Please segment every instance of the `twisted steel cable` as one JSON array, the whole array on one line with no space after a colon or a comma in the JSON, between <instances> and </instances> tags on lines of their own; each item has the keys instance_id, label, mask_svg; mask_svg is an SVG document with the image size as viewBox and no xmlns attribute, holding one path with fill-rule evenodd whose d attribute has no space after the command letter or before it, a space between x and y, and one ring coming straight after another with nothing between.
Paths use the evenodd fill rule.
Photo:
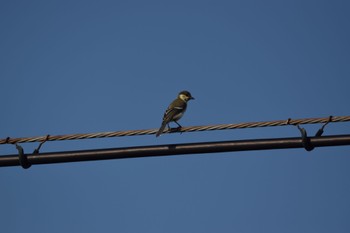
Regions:
<instances>
[{"instance_id":1,"label":"twisted steel cable","mask_svg":"<svg viewBox=\"0 0 350 233\"><path fill-rule=\"evenodd\" d=\"M166 131L163 133L180 132L212 131L215 130L240 129L245 128L267 127L282 126L290 125L311 124L337 122L346 122L350 121L350 116L329 116L331 117L317 118L291 119L272 121L253 122L232 124L228 124L210 125L202 126L182 127L181 129L174 131ZM61 141L66 140L89 139L98 138L121 137L126 136L147 135L156 134L159 129L150 129L146 130L135 130L123 131L105 132L95 133L79 134L57 135L49 135L34 137L12 138L8 137L4 139L0 139L0 144L11 144L20 143L39 142L43 143L47 141Z\"/></svg>"}]
</instances>

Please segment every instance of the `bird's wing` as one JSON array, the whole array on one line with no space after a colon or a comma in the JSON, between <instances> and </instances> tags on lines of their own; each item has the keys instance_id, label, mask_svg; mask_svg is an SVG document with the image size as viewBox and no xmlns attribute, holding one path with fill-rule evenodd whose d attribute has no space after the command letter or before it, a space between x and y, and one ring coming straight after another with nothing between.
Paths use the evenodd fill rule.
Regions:
<instances>
[{"instance_id":1,"label":"bird's wing","mask_svg":"<svg viewBox=\"0 0 350 233\"><path fill-rule=\"evenodd\" d=\"M181 113L185 110L186 110L186 103L181 100L177 99L171 103L165 113L163 118L163 122L169 123L169 122L173 120L175 116Z\"/></svg>"},{"instance_id":2,"label":"bird's wing","mask_svg":"<svg viewBox=\"0 0 350 233\"><path fill-rule=\"evenodd\" d=\"M165 113L163 119L161 126L156 135L157 138L160 134L162 134L166 126L174 117L175 116L180 113L184 109L177 107L173 107L175 108L168 108Z\"/></svg>"},{"instance_id":3,"label":"bird's wing","mask_svg":"<svg viewBox=\"0 0 350 233\"><path fill-rule=\"evenodd\" d=\"M177 99L170 104L165 113L163 119L162 124L156 135L157 137L161 134L162 134L167 124L174 119L177 115L182 113L185 109L186 111L186 103L181 100Z\"/></svg>"}]
</instances>

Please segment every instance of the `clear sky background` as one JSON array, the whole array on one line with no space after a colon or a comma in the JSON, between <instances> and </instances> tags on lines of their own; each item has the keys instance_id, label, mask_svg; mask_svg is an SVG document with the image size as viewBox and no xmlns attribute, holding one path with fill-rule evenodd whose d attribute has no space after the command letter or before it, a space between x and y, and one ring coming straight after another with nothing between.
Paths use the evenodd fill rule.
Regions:
<instances>
[{"instance_id":1,"label":"clear sky background","mask_svg":"<svg viewBox=\"0 0 350 233\"><path fill-rule=\"evenodd\" d=\"M1 101L0 138L50 135L158 128L165 109L181 90L189 90L197 100L191 102L181 122L183 126L320 117L349 115L350 57L350 2L345 0L313 1L306 0L286 1L268 0L212 1L31 1L1 0L0 5L0 97ZM350 169L349 146L318 148L311 152L299 149L211 154L85 162L33 166L27 170L17 167L0 168L0 231L5 233L70 232L236 232L240 233L261 232L271 233L284 232L350 232ZM157 138L153 135L120 138L44 143L41 152L177 143L264 138L295 137L301 135L295 126L165 135ZM350 134L350 123L334 123L326 126L325 135ZM0 145L0 155L15 154L17 149L12 145ZM310 136L314 134L321 125L305 125ZM38 143L22 144L26 153L31 153Z\"/></svg>"}]
</instances>

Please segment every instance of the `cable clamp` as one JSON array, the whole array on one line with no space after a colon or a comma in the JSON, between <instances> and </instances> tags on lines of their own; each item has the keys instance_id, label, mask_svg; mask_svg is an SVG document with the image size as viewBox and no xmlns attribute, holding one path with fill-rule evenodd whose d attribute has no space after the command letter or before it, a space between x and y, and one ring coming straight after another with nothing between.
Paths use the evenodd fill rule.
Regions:
<instances>
[{"instance_id":1,"label":"cable clamp","mask_svg":"<svg viewBox=\"0 0 350 233\"><path fill-rule=\"evenodd\" d=\"M49 133L39 145L38 148L35 149L33 153L34 154L39 154L39 151L42 145L47 141L48 141L48 140L50 136Z\"/></svg>"},{"instance_id":2,"label":"cable clamp","mask_svg":"<svg viewBox=\"0 0 350 233\"><path fill-rule=\"evenodd\" d=\"M307 135L307 131L303 128L301 128L299 124L292 124L293 125L297 126L301 134L302 140L302 144L306 151L311 151L315 148L311 143L310 139ZM333 116L329 116L329 117L326 123L319 129L315 135L315 137L321 137L324 132L324 130L325 126L329 124L332 120ZM286 122L287 125L291 124L290 121L291 123L291 119L289 118Z\"/></svg>"},{"instance_id":3,"label":"cable clamp","mask_svg":"<svg viewBox=\"0 0 350 233\"><path fill-rule=\"evenodd\" d=\"M24 150L23 149L20 145L16 143L15 146L16 144L16 149L18 150L19 156L19 162L22 167L22 168L27 169L30 167L31 167L31 165L28 160L27 156L24 154Z\"/></svg>"},{"instance_id":4,"label":"cable clamp","mask_svg":"<svg viewBox=\"0 0 350 233\"><path fill-rule=\"evenodd\" d=\"M286 122L286 125L290 125L291 119L292 118L288 118Z\"/></svg>"},{"instance_id":5,"label":"cable clamp","mask_svg":"<svg viewBox=\"0 0 350 233\"><path fill-rule=\"evenodd\" d=\"M329 116L329 118L327 122L319 129L315 135L315 137L319 137L322 136L322 135L324 131L325 126L331 122L332 122L332 120L333 116Z\"/></svg>"},{"instance_id":6,"label":"cable clamp","mask_svg":"<svg viewBox=\"0 0 350 233\"><path fill-rule=\"evenodd\" d=\"M310 139L307 135L307 131L303 128L302 128L298 125L296 125L299 130L301 133L302 140L302 144L306 151L311 151L315 148L311 143Z\"/></svg>"}]
</instances>

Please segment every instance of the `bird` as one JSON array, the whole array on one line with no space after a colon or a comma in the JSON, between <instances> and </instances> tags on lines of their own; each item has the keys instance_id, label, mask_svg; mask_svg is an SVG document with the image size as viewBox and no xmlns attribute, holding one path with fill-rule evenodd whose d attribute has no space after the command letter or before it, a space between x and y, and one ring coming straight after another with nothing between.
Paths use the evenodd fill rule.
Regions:
<instances>
[{"instance_id":1,"label":"bird","mask_svg":"<svg viewBox=\"0 0 350 233\"><path fill-rule=\"evenodd\" d=\"M187 103L189 100L193 100L195 99L191 94L189 91L184 90L179 93L177 97L168 107L164 114L161 126L158 131L156 135L156 137L160 136L163 132L166 126L170 129L169 123L171 122L175 122L179 127L180 128L182 127L177 121L182 117L185 112L187 107Z\"/></svg>"}]
</instances>

